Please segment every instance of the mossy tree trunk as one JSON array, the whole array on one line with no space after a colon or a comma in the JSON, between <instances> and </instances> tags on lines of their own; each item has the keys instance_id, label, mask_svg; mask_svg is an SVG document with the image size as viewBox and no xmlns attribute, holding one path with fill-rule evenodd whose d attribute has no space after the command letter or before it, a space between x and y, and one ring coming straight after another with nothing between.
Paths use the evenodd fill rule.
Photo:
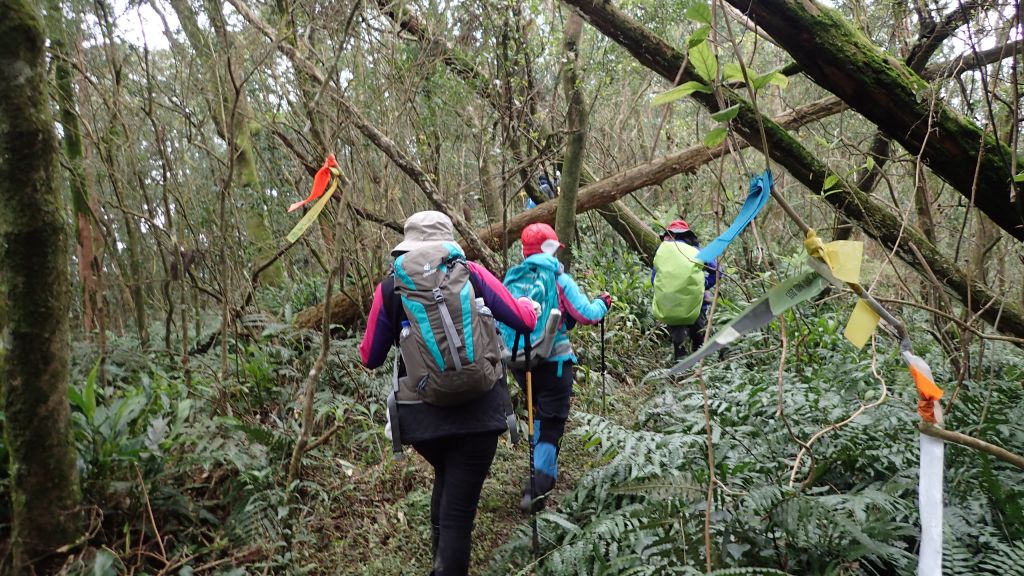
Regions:
<instances>
[{"instance_id":1,"label":"mossy tree trunk","mask_svg":"<svg viewBox=\"0 0 1024 576\"><path fill-rule=\"evenodd\" d=\"M84 151L76 96L74 88L74 76L70 62L71 55L69 34L75 29L65 17L60 0L49 0L47 8L47 21L54 72L57 102L63 135L62 142L68 168L76 237L76 244L82 304L82 317L84 330L88 335L102 323L103 301L100 289L101 263L95 248L94 203L84 168Z\"/></svg>"},{"instance_id":2,"label":"mossy tree trunk","mask_svg":"<svg viewBox=\"0 0 1024 576\"><path fill-rule=\"evenodd\" d=\"M820 197L845 217L860 224L866 233L922 274L929 268L948 290L957 295L963 304L1003 332L1024 338L1024 314L1018 307L994 293L987 287L972 281L964 271L925 238L917 228L904 222L887 208L860 190L846 184L780 124L758 113L751 104L730 89L722 88L723 96L740 107L732 126L747 142L780 164L810 191ZM691 65L684 66L684 54L641 25L610 3L603 0L564 0L575 6L593 26L629 51L638 61L670 82L701 81ZM693 99L710 110L717 111L721 106L713 95L698 93L693 94ZM825 182L833 174L838 182L824 194ZM911 243L917 248L916 252L909 247ZM917 253L921 254L923 261L917 259Z\"/></svg>"},{"instance_id":3,"label":"mossy tree trunk","mask_svg":"<svg viewBox=\"0 0 1024 576\"><path fill-rule=\"evenodd\" d=\"M995 137L945 105L931 86L905 64L896 60L868 40L835 11L813 0L726 0L750 17L779 43L815 82L839 97L906 149L920 156L934 172L949 183L1002 229L1019 240L1024 240L1024 194L1012 194L1013 152Z\"/></svg>"},{"instance_id":4,"label":"mossy tree trunk","mask_svg":"<svg viewBox=\"0 0 1024 576\"><path fill-rule=\"evenodd\" d=\"M587 132L588 112L580 84L578 51L582 33L583 22L578 13L572 12L566 22L563 43L564 55L564 66L562 72L562 84L568 106L567 110L568 138L562 165L559 195L558 200L559 208L556 220L555 229L564 246L559 253L559 258L568 272L571 268L575 243L576 217L576 202L584 156Z\"/></svg>"},{"instance_id":5,"label":"mossy tree trunk","mask_svg":"<svg viewBox=\"0 0 1024 576\"><path fill-rule=\"evenodd\" d=\"M915 44L908 49L905 64L917 74L923 74L929 60L945 41L983 5L979 2L960 3L957 8L952 10L939 22L931 18L927 10L918 11L923 20L919 21L919 33ZM874 136L867 155L864 167L856 175L857 187L870 195L882 177L882 172L891 155L891 139L880 129ZM848 222L837 225L833 235L833 240L847 240L852 237L854 226ZM867 159L871 160L869 168ZM933 243L934 238L928 237Z\"/></svg>"},{"instance_id":6,"label":"mossy tree trunk","mask_svg":"<svg viewBox=\"0 0 1024 576\"><path fill-rule=\"evenodd\" d=\"M216 32L211 39L200 27L196 12L189 0L171 0L171 5L192 48L208 76L214 97L210 100L209 105L217 134L232 147L236 179L243 186L255 186L258 181L255 154L252 149L252 138L249 123L251 112L241 86L237 86L230 68L230 58L231 44L229 35L219 3L204 0L206 16Z\"/></svg>"},{"instance_id":7,"label":"mossy tree trunk","mask_svg":"<svg viewBox=\"0 0 1024 576\"><path fill-rule=\"evenodd\" d=\"M57 146L46 87L45 39L42 22L32 3L25 0L0 0L0 85L0 288L3 292L0 311L3 401L5 436L11 460L12 536L12 574L52 574L63 560L56 552L63 545L74 542L80 533L80 508L69 422L67 387L69 358L68 319L70 293L68 267L66 215L58 187L54 186Z\"/></svg>"}]
</instances>

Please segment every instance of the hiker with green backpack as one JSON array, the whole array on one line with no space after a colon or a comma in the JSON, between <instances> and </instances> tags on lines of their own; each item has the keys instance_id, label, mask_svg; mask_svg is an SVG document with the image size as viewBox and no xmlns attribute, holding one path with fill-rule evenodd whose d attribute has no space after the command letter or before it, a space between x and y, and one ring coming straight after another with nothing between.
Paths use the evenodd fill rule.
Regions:
<instances>
[{"instance_id":1,"label":"hiker with green backpack","mask_svg":"<svg viewBox=\"0 0 1024 576\"><path fill-rule=\"evenodd\" d=\"M405 223L403 241L392 250L395 261L387 278L376 287L360 351L363 364L370 369L383 365L392 347L398 347L388 404L389 431L396 457L401 458L403 445L410 445L430 463L435 473L430 511L433 558L432 576L464 576L468 574L473 525L483 484L493 460L501 432L516 429L503 368L496 320L512 331L529 334L536 324L535 304L527 298L515 299L490 271L466 259L463 250L454 240L452 222L444 213L429 211L413 214Z\"/></svg>"},{"instance_id":2,"label":"hiker with green backpack","mask_svg":"<svg viewBox=\"0 0 1024 576\"><path fill-rule=\"evenodd\" d=\"M711 292L718 279L718 261L703 262L697 257L700 247L698 238L685 221L680 219L674 221L666 228L660 245L655 255L652 270L652 281L654 288L652 311L655 318L667 325L673 344L673 354L676 362L701 347L704 343L708 309L712 299Z\"/></svg>"},{"instance_id":3,"label":"hiker with green backpack","mask_svg":"<svg viewBox=\"0 0 1024 576\"><path fill-rule=\"evenodd\" d=\"M521 510L535 512L544 507L546 495L553 489L557 475L557 456L569 411L576 358L567 331L577 324L593 325L603 320L611 306L611 296L604 292L594 299L587 297L554 255L561 245L554 230L548 224L536 223L525 227L521 236L524 261L507 272L503 283L513 296L527 298L540 304L540 312L536 326L529 336L532 350L529 366L519 353L525 349L525 339L514 325L499 325L507 351L514 351L506 361L522 389L526 391L527 370L531 372L534 410L533 459L534 482L527 482L520 504Z\"/></svg>"}]
</instances>

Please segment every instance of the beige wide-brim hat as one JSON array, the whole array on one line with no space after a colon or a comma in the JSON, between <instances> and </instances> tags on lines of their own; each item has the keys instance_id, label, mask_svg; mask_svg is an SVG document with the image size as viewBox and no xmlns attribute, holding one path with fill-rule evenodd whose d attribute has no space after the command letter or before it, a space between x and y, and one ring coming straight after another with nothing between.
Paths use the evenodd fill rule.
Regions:
<instances>
[{"instance_id":1,"label":"beige wide-brim hat","mask_svg":"<svg viewBox=\"0 0 1024 576\"><path fill-rule=\"evenodd\" d=\"M394 256L420 248L440 243L451 243L458 246L454 239L453 226L451 219L444 213L436 211L422 211L411 215L404 224L404 240L394 247L390 254Z\"/></svg>"}]
</instances>

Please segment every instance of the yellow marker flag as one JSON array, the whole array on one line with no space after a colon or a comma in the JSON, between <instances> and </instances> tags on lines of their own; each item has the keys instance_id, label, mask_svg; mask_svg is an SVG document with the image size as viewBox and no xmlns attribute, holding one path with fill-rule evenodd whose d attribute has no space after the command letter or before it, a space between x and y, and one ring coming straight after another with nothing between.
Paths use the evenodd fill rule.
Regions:
<instances>
[{"instance_id":1,"label":"yellow marker flag","mask_svg":"<svg viewBox=\"0 0 1024 576\"><path fill-rule=\"evenodd\" d=\"M876 329L880 319L879 315L871 308L867 301L859 299L849 319L844 331L844 335L853 345L859 349L863 347L870 338Z\"/></svg>"},{"instance_id":2,"label":"yellow marker flag","mask_svg":"<svg viewBox=\"0 0 1024 576\"><path fill-rule=\"evenodd\" d=\"M857 241L835 241L825 244L824 249L834 276L838 279L848 283L859 283L861 266L863 255L863 242Z\"/></svg>"}]
</instances>

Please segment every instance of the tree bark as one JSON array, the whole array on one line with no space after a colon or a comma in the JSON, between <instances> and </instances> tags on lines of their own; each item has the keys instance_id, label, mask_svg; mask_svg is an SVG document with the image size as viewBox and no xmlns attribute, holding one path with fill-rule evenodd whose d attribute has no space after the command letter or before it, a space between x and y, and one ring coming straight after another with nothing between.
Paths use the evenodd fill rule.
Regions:
<instances>
[{"instance_id":1,"label":"tree bark","mask_svg":"<svg viewBox=\"0 0 1024 576\"><path fill-rule=\"evenodd\" d=\"M57 549L76 540L81 529L78 489L71 438L67 387L69 356L68 336L69 282L65 212L58 186L54 186L57 147L47 93L43 24L32 3L24 0L0 0L0 95L0 290L0 323L4 345L0 346L6 443L10 454L12 512L12 574L54 573L63 561Z\"/></svg>"},{"instance_id":2,"label":"tree bark","mask_svg":"<svg viewBox=\"0 0 1024 576\"><path fill-rule=\"evenodd\" d=\"M1015 153L997 139L938 100L929 84L910 69L871 43L833 10L811 0L726 0L767 31L803 68L818 84L844 100L854 109L913 154L919 153L932 170L989 217L1002 229L1019 240L1024 240L1024 195L1018 194L1012 201L1012 158Z\"/></svg>"},{"instance_id":3,"label":"tree bark","mask_svg":"<svg viewBox=\"0 0 1024 576\"><path fill-rule=\"evenodd\" d=\"M914 227L901 221L886 208L861 191L848 185L837 174L838 182L827 194L823 192L826 178L833 174L815 155L805 148L781 125L755 111L749 103L727 88L722 88L723 95L740 106L733 127L747 142L783 166L810 191L821 197L847 218L859 223L867 234L919 271L927 267L966 305L999 330L1024 338L1024 314L1010 302L1005 301L986 287L971 281L964 272L934 246ZM602 0L564 0L578 8L592 25L625 48L642 64L671 82L679 81L700 80L689 64L683 69L684 55L611 4ZM693 95L694 99L710 110L719 110L719 105L714 96L697 92ZM919 262L908 244L914 244L925 261Z\"/></svg>"},{"instance_id":4,"label":"tree bark","mask_svg":"<svg viewBox=\"0 0 1024 576\"><path fill-rule=\"evenodd\" d=\"M572 12L566 22L563 43L565 64L562 73L562 84L568 106L567 111L568 130L569 134L562 165L555 230L564 246L559 253L559 258L566 271L570 271L573 260L576 224L576 204L584 155L587 132L588 113L580 84L578 49L582 34L583 22L578 13Z\"/></svg>"}]
</instances>

